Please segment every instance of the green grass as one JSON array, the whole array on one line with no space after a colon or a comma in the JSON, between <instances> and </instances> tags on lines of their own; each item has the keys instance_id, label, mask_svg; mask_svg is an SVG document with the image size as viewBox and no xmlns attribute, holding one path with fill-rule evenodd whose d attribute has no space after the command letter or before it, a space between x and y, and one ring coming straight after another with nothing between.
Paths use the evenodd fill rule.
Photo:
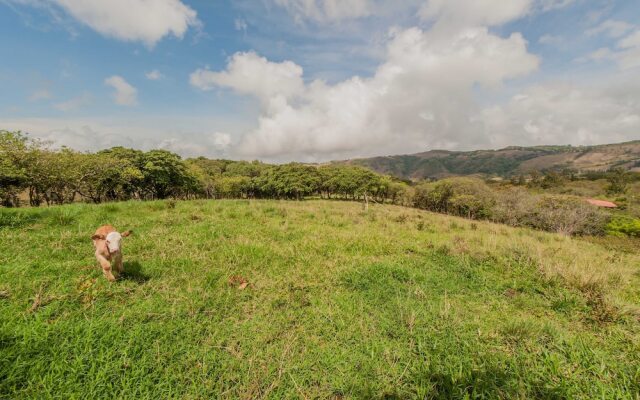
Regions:
<instances>
[{"instance_id":1,"label":"green grass","mask_svg":"<svg viewBox=\"0 0 640 400\"><path fill-rule=\"evenodd\" d=\"M323 201L289 202L268 201L192 201L170 205L164 202L77 205L46 209L0 210L0 398L83 398L188 399L227 398L638 398L640 394L640 257L637 246L619 246L450 217L394 206L372 206L366 213L359 204ZM95 262L90 237L97 225L111 223L121 230L134 229L134 236L124 239L125 275L113 285L104 279ZM242 275L251 285L242 291L229 283L229 276Z\"/></svg>"}]
</instances>

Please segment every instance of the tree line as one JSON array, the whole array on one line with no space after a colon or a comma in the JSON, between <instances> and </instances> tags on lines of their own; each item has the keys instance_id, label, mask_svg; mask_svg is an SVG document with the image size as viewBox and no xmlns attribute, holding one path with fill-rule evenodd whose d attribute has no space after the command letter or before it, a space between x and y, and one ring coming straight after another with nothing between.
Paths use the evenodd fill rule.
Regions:
<instances>
[{"instance_id":1,"label":"tree line","mask_svg":"<svg viewBox=\"0 0 640 400\"><path fill-rule=\"evenodd\" d=\"M33 139L20 132L0 131L0 206L17 207L26 202L32 206L64 204L79 201L98 203L107 201L208 198L244 198L301 199L311 196L357 200L366 198L374 201L399 203L404 193L410 189L408 184L388 176L378 174L362 167L343 165L314 166L297 163L274 165L253 161L210 160L203 157L184 160L178 155L166 150L145 151L116 147L92 153L80 152L67 148L53 149L44 142Z\"/></svg>"},{"instance_id":2,"label":"tree line","mask_svg":"<svg viewBox=\"0 0 640 400\"><path fill-rule=\"evenodd\" d=\"M342 164L312 165L297 163L275 165L254 161L213 160L202 157L183 160L179 155L165 150L144 151L118 147L91 153L79 152L67 148L53 149L45 143L18 132L0 131L0 206L7 207L53 205L82 201L97 203L124 200L253 198L300 200L311 197L397 204L473 219L483 219L501 223L569 234L602 234L607 231L612 214L587 204L583 195L564 194L562 189L566 182L578 179L608 181L607 192L618 195L619 204L625 205L624 195L630 182L640 181L640 174L617 169L580 176L576 171L535 171L493 184L478 178L458 177L412 183L400 180L357 166ZM626 210L632 220L617 223L625 229L639 222L635 211Z\"/></svg>"}]
</instances>

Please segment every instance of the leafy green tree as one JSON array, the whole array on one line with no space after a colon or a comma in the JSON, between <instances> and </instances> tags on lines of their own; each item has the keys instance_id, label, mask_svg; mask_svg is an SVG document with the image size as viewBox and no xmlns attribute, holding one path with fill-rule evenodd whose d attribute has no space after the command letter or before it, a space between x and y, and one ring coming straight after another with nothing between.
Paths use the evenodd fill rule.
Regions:
<instances>
[{"instance_id":1,"label":"leafy green tree","mask_svg":"<svg viewBox=\"0 0 640 400\"><path fill-rule=\"evenodd\" d=\"M163 199L175 195L182 195L184 186L192 184L193 177L188 174L186 166L178 155L165 150L152 150L144 154L144 163L142 167L142 172L144 177L143 186L145 190L152 199Z\"/></svg>"},{"instance_id":2,"label":"leafy green tree","mask_svg":"<svg viewBox=\"0 0 640 400\"><path fill-rule=\"evenodd\" d=\"M607 174L607 179L609 184L606 191L610 194L623 194L627 191L627 187L629 182L629 175L627 171L622 168L618 167L610 170Z\"/></svg>"},{"instance_id":3,"label":"leafy green tree","mask_svg":"<svg viewBox=\"0 0 640 400\"><path fill-rule=\"evenodd\" d=\"M562 186L563 182L563 178L558 172L554 171L547 171L544 175L540 185L543 189L549 189L554 187L558 187Z\"/></svg>"},{"instance_id":4,"label":"leafy green tree","mask_svg":"<svg viewBox=\"0 0 640 400\"><path fill-rule=\"evenodd\" d=\"M301 200L304 197L316 193L320 190L320 174L316 167L305 165L298 163L292 163L288 164L275 166L266 169L255 181L257 188L263 196L268 197L284 198Z\"/></svg>"},{"instance_id":5,"label":"leafy green tree","mask_svg":"<svg viewBox=\"0 0 640 400\"><path fill-rule=\"evenodd\" d=\"M19 193L25 189L28 183L26 169L31 158L30 153L29 144L27 136L19 132L0 131L0 204L4 206L19 206L19 201L18 197Z\"/></svg>"}]
</instances>

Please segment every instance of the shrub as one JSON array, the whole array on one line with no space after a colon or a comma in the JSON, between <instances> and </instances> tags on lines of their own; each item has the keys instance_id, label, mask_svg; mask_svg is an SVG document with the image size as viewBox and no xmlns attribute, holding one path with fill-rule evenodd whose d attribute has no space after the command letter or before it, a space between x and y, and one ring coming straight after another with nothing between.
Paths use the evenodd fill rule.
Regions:
<instances>
[{"instance_id":1,"label":"shrub","mask_svg":"<svg viewBox=\"0 0 640 400\"><path fill-rule=\"evenodd\" d=\"M570 235L603 235L611 216L605 211L587 203L582 198L569 196L553 195L533 195L520 188L512 188L499 194L497 203L494 209L494 221L503 223L513 226L527 227Z\"/></svg>"},{"instance_id":2,"label":"shrub","mask_svg":"<svg viewBox=\"0 0 640 400\"><path fill-rule=\"evenodd\" d=\"M606 233L617 236L622 236L624 235L634 237L640 237L640 219L633 218L628 216L616 216L607 224L606 229Z\"/></svg>"},{"instance_id":3,"label":"shrub","mask_svg":"<svg viewBox=\"0 0 640 400\"><path fill-rule=\"evenodd\" d=\"M610 219L610 215L596 207L586 203L583 199L572 197L555 196L543 195L538 198L535 208L526 218L526 222L532 227L539 229L570 235L601 235L605 233L605 229Z\"/></svg>"},{"instance_id":4,"label":"shrub","mask_svg":"<svg viewBox=\"0 0 640 400\"><path fill-rule=\"evenodd\" d=\"M494 221L517 227L529 226L529 216L535 207L535 197L529 193L525 188L518 187L508 189L498 193L496 205L493 210L493 217Z\"/></svg>"},{"instance_id":5,"label":"shrub","mask_svg":"<svg viewBox=\"0 0 640 400\"><path fill-rule=\"evenodd\" d=\"M18 228L29 225L37 221L41 217L41 213L36 213L29 210L28 211L22 210L7 210L0 208L0 228Z\"/></svg>"},{"instance_id":6,"label":"shrub","mask_svg":"<svg viewBox=\"0 0 640 400\"><path fill-rule=\"evenodd\" d=\"M490 218L495 203L495 196L489 187L481 180L473 178L461 177L445 179L434 183L424 183L417 186L415 190L414 205L416 207L438 212L443 212L472 219Z\"/></svg>"}]
</instances>

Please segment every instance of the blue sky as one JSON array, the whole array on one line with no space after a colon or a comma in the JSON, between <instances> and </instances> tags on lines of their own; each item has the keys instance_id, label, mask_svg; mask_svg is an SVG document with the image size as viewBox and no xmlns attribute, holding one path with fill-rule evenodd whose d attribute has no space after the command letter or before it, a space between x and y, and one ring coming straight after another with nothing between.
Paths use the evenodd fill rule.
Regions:
<instances>
[{"instance_id":1,"label":"blue sky","mask_svg":"<svg viewBox=\"0 0 640 400\"><path fill-rule=\"evenodd\" d=\"M0 129L22 130L52 142L56 146L65 145L85 151L118 145L147 149L162 147L182 154L275 161L312 161L425 151L434 148L458 149L495 148L511 145L564 144L583 145L640 139L640 3L634 0L410 0L394 2L375 0L238 0L234 1L156 0L0 0Z\"/></svg>"}]
</instances>

